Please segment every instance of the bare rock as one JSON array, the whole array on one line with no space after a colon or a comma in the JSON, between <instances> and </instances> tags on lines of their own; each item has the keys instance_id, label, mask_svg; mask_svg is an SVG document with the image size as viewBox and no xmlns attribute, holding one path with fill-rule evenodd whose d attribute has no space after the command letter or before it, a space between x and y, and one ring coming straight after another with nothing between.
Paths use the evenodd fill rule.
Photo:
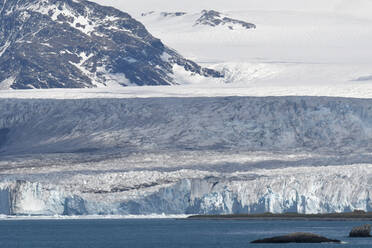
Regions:
<instances>
[{"instance_id":1,"label":"bare rock","mask_svg":"<svg viewBox=\"0 0 372 248\"><path fill-rule=\"evenodd\" d=\"M352 229L349 235L351 237L371 237L371 226L370 224L366 224L366 225L355 227Z\"/></svg>"},{"instance_id":2,"label":"bare rock","mask_svg":"<svg viewBox=\"0 0 372 248\"><path fill-rule=\"evenodd\" d=\"M287 234L289 235L280 236L252 241L251 243L341 243L341 241L340 240L336 240L330 239L327 238L316 234L308 233L296 232L298 233Z\"/></svg>"}]
</instances>

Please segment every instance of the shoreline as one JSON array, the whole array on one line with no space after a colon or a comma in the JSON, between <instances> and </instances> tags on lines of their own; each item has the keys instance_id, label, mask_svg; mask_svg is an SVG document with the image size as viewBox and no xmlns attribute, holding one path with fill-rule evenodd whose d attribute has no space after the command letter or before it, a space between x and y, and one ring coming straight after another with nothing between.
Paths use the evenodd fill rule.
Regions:
<instances>
[{"instance_id":1,"label":"shoreline","mask_svg":"<svg viewBox=\"0 0 372 248\"><path fill-rule=\"evenodd\" d=\"M352 213L343 213L321 214L296 214L292 213L280 214L273 214L269 213L261 214L216 215L163 215L159 214L143 215L93 215L71 216L58 215L52 216L32 215L28 216L0 215L0 221L34 220L114 220L137 219L146 219L150 220L163 219L188 220L248 220L257 221L261 220L266 221L372 221L372 212L369 213L360 214Z\"/></svg>"},{"instance_id":2,"label":"shoreline","mask_svg":"<svg viewBox=\"0 0 372 248\"><path fill-rule=\"evenodd\" d=\"M154 214L152 215L93 215L71 216L66 216L62 215L48 216L35 215L25 216L0 215L0 221L10 221L39 220L116 220L145 219L153 220L162 219L187 219L191 215L166 215Z\"/></svg>"},{"instance_id":3,"label":"shoreline","mask_svg":"<svg viewBox=\"0 0 372 248\"><path fill-rule=\"evenodd\" d=\"M229 215L193 215L186 218L192 220L266 220L268 221L279 220L316 221L372 221L372 212L366 213L356 213L342 213L320 214L298 214L294 213L276 214L267 213L263 214Z\"/></svg>"}]
</instances>

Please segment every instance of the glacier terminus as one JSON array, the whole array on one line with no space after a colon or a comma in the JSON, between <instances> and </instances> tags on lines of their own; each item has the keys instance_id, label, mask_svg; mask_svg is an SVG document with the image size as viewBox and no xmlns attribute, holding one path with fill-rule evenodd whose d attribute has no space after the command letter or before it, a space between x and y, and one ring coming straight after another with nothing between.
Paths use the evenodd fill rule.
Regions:
<instances>
[{"instance_id":1,"label":"glacier terminus","mask_svg":"<svg viewBox=\"0 0 372 248\"><path fill-rule=\"evenodd\" d=\"M112 215L181 214L208 214L282 212L317 213L352 211L356 209L370 210L372 206L370 196L372 177L370 161L371 157L372 116L371 101L366 99L317 97L218 97L212 98L74 99L0 99L1 114L0 213L7 215Z\"/></svg>"}]
</instances>

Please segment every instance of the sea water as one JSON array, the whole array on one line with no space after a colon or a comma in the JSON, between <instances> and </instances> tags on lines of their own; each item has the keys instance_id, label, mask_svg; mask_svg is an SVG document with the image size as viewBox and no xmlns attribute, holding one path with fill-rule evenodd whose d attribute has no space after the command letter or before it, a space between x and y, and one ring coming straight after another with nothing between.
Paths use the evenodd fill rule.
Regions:
<instances>
[{"instance_id":1,"label":"sea water","mask_svg":"<svg viewBox=\"0 0 372 248\"><path fill-rule=\"evenodd\" d=\"M208 248L236 248L251 247L255 248L288 247L292 248L303 247L372 247L372 238L349 238L348 234L352 227L368 223L368 221L361 222L347 221L278 221L256 220L199 220L177 219L116 219L82 220L8 220L0 221L0 248L127 248L181 248L185 247ZM310 232L322 235L329 238L342 240L347 244L250 244L251 240L291 233L292 232Z\"/></svg>"}]
</instances>

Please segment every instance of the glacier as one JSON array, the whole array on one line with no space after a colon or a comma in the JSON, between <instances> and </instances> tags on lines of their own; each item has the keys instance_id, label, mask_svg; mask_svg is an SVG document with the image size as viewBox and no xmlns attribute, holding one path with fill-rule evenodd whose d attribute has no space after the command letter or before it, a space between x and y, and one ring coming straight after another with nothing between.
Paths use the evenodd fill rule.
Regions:
<instances>
[{"instance_id":1,"label":"glacier","mask_svg":"<svg viewBox=\"0 0 372 248\"><path fill-rule=\"evenodd\" d=\"M260 213L267 212L278 213L287 212L310 213L344 212L358 210L372 211L372 205L370 196L372 184L372 165L355 165L346 167L335 166L316 168L305 167L267 171L252 173L236 173L232 176L223 175L184 179L178 178L178 182L160 185L149 189L135 187L119 193L113 188L110 192L100 191L84 191L85 186L79 186L72 191L66 180L63 184L52 182L46 183L19 181L8 183L2 183L0 193L0 214L23 215L136 215L165 214L225 214ZM205 172L193 171L192 175L205 174ZM102 178L108 178L103 172ZM90 185L94 188L99 185ZM147 176L151 177L151 172ZM164 173L166 177L168 173Z\"/></svg>"},{"instance_id":2,"label":"glacier","mask_svg":"<svg viewBox=\"0 0 372 248\"><path fill-rule=\"evenodd\" d=\"M346 212L357 209L371 211L372 166L371 162L372 116L371 99L341 98L306 96L282 96L278 97L240 97L136 98L107 99L103 98L69 99L0 99L0 215L34 216L79 215L221 214L236 213L288 212L311 213Z\"/></svg>"},{"instance_id":3,"label":"glacier","mask_svg":"<svg viewBox=\"0 0 372 248\"><path fill-rule=\"evenodd\" d=\"M146 151L177 150L217 150L234 149L246 151L308 151L345 153L371 150L372 130L372 120L371 99L357 99L314 97L218 97L214 98L182 98L86 99L57 100L47 99L0 99L0 132L2 137L0 150L1 154L43 153L52 153L107 150Z\"/></svg>"}]
</instances>

